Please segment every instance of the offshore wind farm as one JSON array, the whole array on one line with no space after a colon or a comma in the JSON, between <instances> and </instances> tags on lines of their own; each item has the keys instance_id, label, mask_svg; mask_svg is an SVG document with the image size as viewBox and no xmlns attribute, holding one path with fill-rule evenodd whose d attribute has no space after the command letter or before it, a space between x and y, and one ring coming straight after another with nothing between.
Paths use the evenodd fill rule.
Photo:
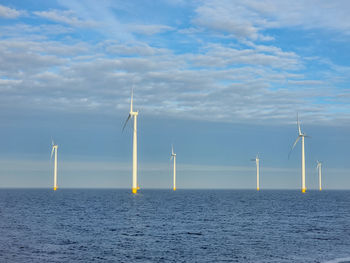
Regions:
<instances>
[{"instance_id":1,"label":"offshore wind farm","mask_svg":"<svg viewBox=\"0 0 350 263\"><path fill-rule=\"evenodd\" d=\"M140 188L138 183L137 174L137 117L139 112L133 110L134 86L131 91L130 106L130 111L128 116L122 128L123 132L129 120L132 119L134 120L133 124L132 149L132 185L131 189L133 194L137 194L137 192ZM298 136L291 149L288 156L289 159L290 155L300 139L301 137L301 189L302 193L306 193L305 164L305 147L304 138L309 136L302 132L299 119L299 115L297 113L297 126ZM54 155L54 185L53 190L56 191L58 187L57 186L57 156L58 146L52 139L52 147L51 156L50 160ZM173 144L171 150L170 160L173 160L173 191L176 191L176 153L175 154ZM257 191L260 191L260 159L258 153L255 159L251 159L256 162L256 187ZM317 160L317 167L319 182L319 190L322 191L321 182L321 167L322 163Z\"/></svg>"},{"instance_id":2,"label":"offshore wind farm","mask_svg":"<svg viewBox=\"0 0 350 263\"><path fill-rule=\"evenodd\" d=\"M344 263L350 261L350 181L348 160L350 145L350 36L350 1L313 1L204 0L196 1L170 0L140 1L100 0L15 1L0 0L0 262L297 262Z\"/></svg>"}]
</instances>

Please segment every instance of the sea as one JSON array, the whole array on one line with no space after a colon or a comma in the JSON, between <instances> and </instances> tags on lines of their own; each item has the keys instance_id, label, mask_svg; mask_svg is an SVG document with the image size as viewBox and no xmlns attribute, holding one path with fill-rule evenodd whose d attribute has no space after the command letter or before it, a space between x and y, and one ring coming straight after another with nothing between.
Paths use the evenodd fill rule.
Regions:
<instances>
[{"instance_id":1,"label":"sea","mask_svg":"<svg viewBox=\"0 0 350 263\"><path fill-rule=\"evenodd\" d=\"M262 190L258 192L253 190L161 190L141 189L137 195L133 195L129 189L59 189L55 192L51 189L0 189L0 262L324 262L331 263L350 262L350 191L309 191L305 194L295 190Z\"/></svg>"}]
</instances>

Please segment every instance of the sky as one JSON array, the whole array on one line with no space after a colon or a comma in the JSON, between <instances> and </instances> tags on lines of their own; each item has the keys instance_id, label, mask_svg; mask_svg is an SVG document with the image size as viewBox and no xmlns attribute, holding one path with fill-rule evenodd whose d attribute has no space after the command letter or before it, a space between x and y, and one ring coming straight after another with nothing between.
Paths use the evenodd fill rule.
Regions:
<instances>
[{"instance_id":1,"label":"sky","mask_svg":"<svg viewBox=\"0 0 350 263\"><path fill-rule=\"evenodd\" d=\"M305 141L306 161L306 183L308 189L317 189L316 159L323 162L323 189L350 189L349 163L350 133L350 2L346 0L331 1L313 0L282 1L276 0L195 1L167 0L160 1L64 0L0 1L0 187L49 188L53 183L53 165L50 161L51 137L58 145L58 186L62 188L131 188L132 148L132 127L130 123L122 133L122 127L129 113L131 88L134 87L134 109L139 110L138 125L138 148L139 182L141 188L172 188L170 153L172 143L177 154L177 188L203 188L254 189L256 185L255 163L250 160L260 154L261 189L301 189L301 144L297 145L288 160L288 154L297 136L296 116L298 112L302 130L311 137Z\"/></svg>"}]
</instances>

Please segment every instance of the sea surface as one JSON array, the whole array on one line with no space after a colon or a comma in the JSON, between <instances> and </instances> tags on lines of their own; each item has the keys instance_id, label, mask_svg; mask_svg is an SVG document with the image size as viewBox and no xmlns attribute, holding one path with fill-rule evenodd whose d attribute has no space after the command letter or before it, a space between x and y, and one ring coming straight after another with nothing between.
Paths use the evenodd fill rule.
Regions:
<instances>
[{"instance_id":1,"label":"sea surface","mask_svg":"<svg viewBox=\"0 0 350 263\"><path fill-rule=\"evenodd\" d=\"M142 190L136 195L132 195L130 190L112 189L108 190L80 189L59 189L55 192L50 189L0 189L0 262L327 262L331 263L350 262L350 191L310 191L302 195L300 191L262 190L258 192L251 190L178 190L174 192L170 190Z\"/></svg>"}]
</instances>

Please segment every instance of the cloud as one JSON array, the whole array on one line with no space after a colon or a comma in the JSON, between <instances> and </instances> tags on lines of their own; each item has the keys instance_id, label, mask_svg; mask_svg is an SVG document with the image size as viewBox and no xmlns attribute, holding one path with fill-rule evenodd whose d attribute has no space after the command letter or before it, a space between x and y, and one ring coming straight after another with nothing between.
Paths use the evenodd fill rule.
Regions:
<instances>
[{"instance_id":1,"label":"cloud","mask_svg":"<svg viewBox=\"0 0 350 263\"><path fill-rule=\"evenodd\" d=\"M261 122L269 119L277 123L285 123L299 110L309 111L309 121L350 120L350 111L346 103L345 90L331 88L349 83L349 67L341 67L324 60L300 56L296 51L287 51L277 45L256 44L265 38L264 29L283 25L281 18L278 22L270 12L281 8L277 2L267 1L267 7L253 0L232 5L230 1L221 1L215 5L211 2L203 2L195 11L195 15L185 34L199 34L193 38L183 37L176 28L156 23L143 25L138 21L123 21L108 8L110 3L96 7L96 15L77 1L67 1L67 6L75 7L74 11L54 10L35 12L40 17L59 22L59 24L49 24L45 21L39 25L21 23L1 27L0 52L0 109L10 111L39 111L43 109L68 113L79 113L118 114L127 110L131 85L135 84L135 105L146 115L199 120L229 122ZM97 25L90 32L93 37L84 42L77 33L77 27L89 26L90 21L97 21ZM240 40L209 38L206 30L236 35ZM310 62L324 66L323 72L316 74L305 69ZM168 31L176 41L170 44L160 36L153 35ZM99 31L103 29L108 33L102 39ZM231 17L239 11L243 11L231 21ZM59 35L49 33L57 30ZM326 120L321 116L332 116ZM123 38L124 33L130 37ZM98 4L88 2L93 6ZM100 26L110 24L105 28Z\"/></svg>"},{"instance_id":2,"label":"cloud","mask_svg":"<svg viewBox=\"0 0 350 263\"><path fill-rule=\"evenodd\" d=\"M195 16L192 21L195 25L206 29L224 34L232 34L233 37L240 39L246 39L268 41L273 37L264 35L266 29L298 27L307 30L311 29L330 30L335 30L341 33L350 34L350 21L348 18L348 11L350 7L350 3L346 0L329 2L325 1L315 0L310 1L306 0L302 0L294 1L292 4L281 1L275 0L260 1L256 0L238 1L231 1L226 0L222 1L204 1L199 4L195 11Z\"/></svg>"},{"instance_id":3,"label":"cloud","mask_svg":"<svg viewBox=\"0 0 350 263\"><path fill-rule=\"evenodd\" d=\"M70 34L74 32L71 27L55 24L44 24L36 26L28 25L29 24L17 23L19 24L12 25L0 26L0 36L13 39L14 38L25 38L26 41L31 40L37 41L47 39L53 36L63 35Z\"/></svg>"},{"instance_id":4,"label":"cloud","mask_svg":"<svg viewBox=\"0 0 350 263\"><path fill-rule=\"evenodd\" d=\"M344 0L331 2L316 0L309 1L307 0L302 0L296 1L290 4L275 0L270 0L262 2L255 0L246 1L246 7L247 7L266 19L265 25L260 24L266 28L276 28L296 26L307 29L325 29L338 30L339 32L350 31L350 22L347 18L347 11L350 7L350 3Z\"/></svg>"},{"instance_id":5,"label":"cloud","mask_svg":"<svg viewBox=\"0 0 350 263\"><path fill-rule=\"evenodd\" d=\"M174 30L174 28L169 26L163 25L144 25L140 24L138 25L132 24L128 24L130 25L126 25L130 31L136 33L146 35L153 35L170 31Z\"/></svg>"},{"instance_id":6,"label":"cloud","mask_svg":"<svg viewBox=\"0 0 350 263\"><path fill-rule=\"evenodd\" d=\"M36 15L40 17L48 19L53 21L62 23L70 25L76 27L92 27L96 26L96 22L92 21L85 21L76 17L75 13L73 11L67 10L51 10L49 11L40 11L32 12Z\"/></svg>"},{"instance_id":7,"label":"cloud","mask_svg":"<svg viewBox=\"0 0 350 263\"><path fill-rule=\"evenodd\" d=\"M291 52L284 52L277 48L269 46L256 46L255 49L241 49L224 46L217 44L210 44L207 48L208 52L203 55L193 55L193 59L195 63L199 66L224 67L235 65L246 65L269 66L277 68L290 69L296 69L301 68L302 64L299 58L295 53Z\"/></svg>"},{"instance_id":8,"label":"cloud","mask_svg":"<svg viewBox=\"0 0 350 263\"><path fill-rule=\"evenodd\" d=\"M0 5L0 18L14 19L20 17L23 13L24 15L24 11L19 11L15 9L10 8L2 5Z\"/></svg>"},{"instance_id":9,"label":"cloud","mask_svg":"<svg viewBox=\"0 0 350 263\"><path fill-rule=\"evenodd\" d=\"M132 56L130 55L139 56L149 56L160 55L164 54L169 53L169 50L162 48L151 47L151 46L144 42L134 43L128 45L121 43L109 41L108 41L104 43L105 49L108 53L122 55L127 55Z\"/></svg>"},{"instance_id":10,"label":"cloud","mask_svg":"<svg viewBox=\"0 0 350 263\"><path fill-rule=\"evenodd\" d=\"M308 111L310 121L324 120L323 115L331 114L334 119L341 118L346 120L350 114L345 105L341 114L334 115L329 105L318 103L318 99L340 102L344 100L343 92L326 88L331 80L325 79L314 79L304 73L297 73L303 66L302 58L292 52L285 52L278 47L258 45L242 48L212 44L203 47L201 54L175 54L170 50L156 48L140 41L137 45L114 42L105 42L92 46L85 43L64 44L56 41L29 41L13 39L0 41L0 75L7 77L0 82L2 110L24 110L28 111L44 109L69 113L76 112L84 113L93 112L103 114L117 114L122 111L127 111L131 85L135 84L135 105L145 115L157 116L159 114L173 118L194 119L229 122L261 122L267 119L277 122L287 122L297 109Z\"/></svg>"},{"instance_id":11,"label":"cloud","mask_svg":"<svg viewBox=\"0 0 350 263\"><path fill-rule=\"evenodd\" d=\"M225 33L234 34L238 38L242 37L245 38L257 39L258 35L258 30L250 20L248 17L244 19L244 14L237 16L237 14L240 14L242 7L236 3L232 4L227 4L227 1L223 3L211 2L207 2L196 9L197 16L193 19L193 23L199 26L208 28L208 29Z\"/></svg>"}]
</instances>

